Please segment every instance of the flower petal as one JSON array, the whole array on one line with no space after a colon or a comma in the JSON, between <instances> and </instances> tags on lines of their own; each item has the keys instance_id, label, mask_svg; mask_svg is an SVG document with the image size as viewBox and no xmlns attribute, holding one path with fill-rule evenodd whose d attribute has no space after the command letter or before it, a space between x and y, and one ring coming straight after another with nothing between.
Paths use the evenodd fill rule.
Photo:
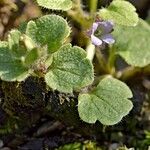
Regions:
<instances>
[{"instance_id":1,"label":"flower petal","mask_svg":"<svg viewBox=\"0 0 150 150\"><path fill-rule=\"evenodd\" d=\"M91 35L91 40L94 45L98 46L102 45L102 40L93 35Z\"/></svg>"},{"instance_id":2,"label":"flower petal","mask_svg":"<svg viewBox=\"0 0 150 150\"><path fill-rule=\"evenodd\" d=\"M96 21L94 24L93 22L92 29L92 34L97 30L98 24Z\"/></svg>"},{"instance_id":3,"label":"flower petal","mask_svg":"<svg viewBox=\"0 0 150 150\"><path fill-rule=\"evenodd\" d=\"M98 28L102 28L100 29L104 32L102 33L105 34L109 33L113 30L114 24L112 21L101 21L103 22L98 22L98 26L99 24Z\"/></svg>"},{"instance_id":4,"label":"flower petal","mask_svg":"<svg viewBox=\"0 0 150 150\"><path fill-rule=\"evenodd\" d=\"M106 42L108 44L113 44L115 41L111 34L107 34L105 35L104 35L101 37L102 41Z\"/></svg>"}]
</instances>

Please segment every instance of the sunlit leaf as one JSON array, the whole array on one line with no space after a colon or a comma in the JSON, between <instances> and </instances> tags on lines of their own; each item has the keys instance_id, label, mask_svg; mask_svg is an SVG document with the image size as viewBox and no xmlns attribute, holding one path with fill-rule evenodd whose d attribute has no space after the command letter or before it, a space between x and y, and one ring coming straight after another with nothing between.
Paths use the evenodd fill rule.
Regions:
<instances>
[{"instance_id":1,"label":"sunlit leaf","mask_svg":"<svg viewBox=\"0 0 150 150\"><path fill-rule=\"evenodd\" d=\"M45 8L57 10L65 10L63 11L69 10L72 6L72 1L70 0L36 0L39 6L41 6Z\"/></svg>"},{"instance_id":2,"label":"sunlit leaf","mask_svg":"<svg viewBox=\"0 0 150 150\"><path fill-rule=\"evenodd\" d=\"M54 53L53 56L53 60L49 70L45 77L46 82L49 86L55 90L56 89L62 92L66 92L70 93L74 91L73 90L79 89L92 83L94 77L93 68L91 63L89 59L86 58L86 53L83 49L76 46L73 47L69 44L60 48L60 50Z\"/></svg>"},{"instance_id":3,"label":"sunlit leaf","mask_svg":"<svg viewBox=\"0 0 150 150\"><path fill-rule=\"evenodd\" d=\"M91 93L84 94L80 94L78 98L78 109L80 118L84 121L88 123L95 123L97 120L101 122L102 124L107 125L113 125L119 122L123 117L127 115L132 108L133 106L132 102L128 99L132 97L132 93L126 84L118 80L111 77L105 77L105 78L101 80L97 87L90 92Z\"/></svg>"},{"instance_id":4,"label":"sunlit leaf","mask_svg":"<svg viewBox=\"0 0 150 150\"><path fill-rule=\"evenodd\" d=\"M57 51L60 47L65 41L68 36L69 36L70 32L70 28L68 25L67 21L61 17L56 15L47 15L40 18L35 21L30 21L27 26L26 33L29 37L33 39L34 42L41 46L48 46L48 49L50 53Z\"/></svg>"},{"instance_id":5,"label":"sunlit leaf","mask_svg":"<svg viewBox=\"0 0 150 150\"><path fill-rule=\"evenodd\" d=\"M104 8L100 9L99 14L100 17L105 20L112 20L114 23L127 26L136 26L138 22L138 15L137 15L135 7L130 3L126 1L122 0L115 0L107 7L109 8Z\"/></svg>"},{"instance_id":6,"label":"sunlit leaf","mask_svg":"<svg viewBox=\"0 0 150 150\"><path fill-rule=\"evenodd\" d=\"M22 63L21 59L19 59L15 57L13 57L11 51L9 49L8 43L6 42L0 42L0 77L2 80L9 81L21 81L28 77L29 74L28 69L29 68L24 67Z\"/></svg>"},{"instance_id":7,"label":"sunlit leaf","mask_svg":"<svg viewBox=\"0 0 150 150\"><path fill-rule=\"evenodd\" d=\"M113 32L115 39L116 37L116 42L115 46L118 54L124 58L127 63L133 66L142 67L146 66L146 65L150 64L150 26L145 21L141 20L140 20L138 25L135 27L128 27L118 26L116 27L114 32Z\"/></svg>"}]
</instances>

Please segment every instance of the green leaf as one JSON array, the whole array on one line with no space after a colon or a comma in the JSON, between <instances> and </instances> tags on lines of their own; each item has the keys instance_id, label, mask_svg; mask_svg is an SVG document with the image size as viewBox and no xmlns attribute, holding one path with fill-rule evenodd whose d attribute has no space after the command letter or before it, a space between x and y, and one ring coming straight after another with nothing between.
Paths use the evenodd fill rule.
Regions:
<instances>
[{"instance_id":1,"label":"green leaf","mask_svg":"<svg viewBox=\"0 0 150 150\"><path fill-rule=\"evenodd\" d=\"M34 71L30 69L32 64L34 64L36 60L38 60L40 56L38 52L38 49L35 48L35 45L30 37L29 37L17 30L11 30L8 36L8 42L9 43L0 41L0 77L2 80L9 81L22 81L29 76L31 72L33 72Z\"/></svg>"},{"instance_id":2,"label":"green leaf","mask_svg":"<svg viewBox=\"0 0 150 150\"><path fill-rule=\"evenodd\" d=\"M118 54L124 58L127 63L133 66L142 67L146 66L146 65L150 64L150 26L144 21L140 19L139 24L135 27L129 27L117 26L114 31L113 34L116 39L115 48L116 46L117 52Z\"/></svg>"},{"instance_id":3,"label":"green leaf","mask_svg":"<svg viewBox=\"0 0 150 150\"><path fill-rule=\"evenodd\" d=\"M70 0L37 0L38 5L49 9L60 10L64 10L65 11L71 9L72 5L72 1Z\"/></svg>"},{"instance_id":4,"label":"green leaf","mask_svg":"<svg viewBox=\"0 0 150 150\"><path fill-rule=\"evenodd\" d=\"M21 32L17 30L11 30L8 36L8 38L9 48L14 50L17 49L18 49L19 45L20 35L21 37Z\"/></svg>"},{"instance_id":5,"label":"green leaf","mask_svg":"<svg viewBox=\"0 0 150 150\"><path fill-rule=\"evenodd\" d=\"M115 0L107 7L109 8L104 8L99 11L99 15L102 19L107 20L112 20L114 23L126 26L136 26L138 22L138 15L137 15L135 7L130 3L126 1L122 0Z\"/></svg>"},{"instance_id":6,"label":"green leaf","mask_svg":"<svg viewBox=\"0 0 150 150\"><path fill-rule=\"evenodd\" d=\"M50 53L57 51L65 41L68 36L69 36L70 32L70 28L68 25L67 21L61 17L56 15L47 15L40 18L35 21L30 21L27 26L26 33L37 45L43 46L47 45Z\"/></svg>"},{"instance_id":7,"label":"green leaf","mask_svg":"<svg viewBox=\"0 0 150 150\"><path fill-rule=\"evenodd\" d=\"M13 56L11 51L10 50L7 42L0 42L0 76L2 80L9 81L22 81L26 78L28 77L29 73L28 68L24 67L22 64L22 63L21 59L19 59Z\"/></svg>"},{"instance_id":8,"label":"green leaf","mask_svg":"<svg viewBox=\"0 0 150 150\"><path fill-rule=\"evenodd\" d=\"M18 29L21 33L25 33L26 31L26 29L28 22L25 21L25 22L20 23L19 27L18 25Z\"/></svg>"},{"instance_id":9,"label":"green leaf","mask_svg":"<svg viewBox=\"0 0 150 150\"><path fill-rule=\"evenodd\" d=\"M78 98L78 109L80 118L84 121L88 123L95 123L97 120L101 122L102 124L107 125L113 125L121 121L122 117L123 117L129 113L133 106L132 102L129 100L128 99L132 97L132 93L126 84L118 80L111 77L104 77L106 78L102 79L98 85L94 90L87 94L80 94Z\"/></svg>"},{"instance_id":10,"label":"green leaf","mask_svg":"<svg viewBox=\"0 0 150 150\"><path fill-rule=\"evenodd\" d=\"M33 49L26 54L24 62L26 66L29 66L35 63L40 56L39 51L37 48L35 48Z\"/></svg>"},{"instance_id":11,"label":"green leaf","mask_svg":"<svg viewBox=\"0 0 150 150\"><path fill-rule=\"evenodd\" d=\"M17 30L14 30L10 31L10 32L8 36L8 40L9 48L11 51L13 56L14 55L16 57L20 57L24 55L26 53L25 46L24 48L21 44L20 38L21 40L21 32ZM21 47L21 51L20 49Z\"/></svg>"},{"instance_id":12,"label":"green leaf","mask_svg":"<svg viewBox=\"0 0 150 150\"><path fill-rule=\"evenodd\" d=\"M19 43L21 47L21 44L23 48L23 45L26 50L27 51L29 51L35 48L36 46L36 45L31 38L24 34L20 37L20 43Z\"/></svg>"},{"instance_id":13,"label":"green leaf","mask_svg":"<svg viewBox=\"0 0 150 150\"><path fill-rule=\"evenodd\" d=\"M73 47L69 44L66 45L60 48L60 50L53 54L53 60L49 70L45 77L46 82L49 86L55 90L56 89L62 92L70 93L74 91L72 90L77 90L92 83L94 78L93 67L89 59L86 58L86 53L82 48L75 46Z\"/></svg>"}]
</instances>

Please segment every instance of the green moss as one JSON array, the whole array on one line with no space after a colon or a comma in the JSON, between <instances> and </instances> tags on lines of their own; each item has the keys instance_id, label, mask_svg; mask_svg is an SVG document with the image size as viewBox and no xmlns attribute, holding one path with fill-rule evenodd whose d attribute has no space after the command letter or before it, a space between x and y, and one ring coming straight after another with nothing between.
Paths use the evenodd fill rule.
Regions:
<instances>
[{"instance_id":1,"label":"green moss","mask_svg":"<svg viewBox=\"0 0 150 150\"><path fill-rule=\"evenodd\" d=\"M34 78L29 78L24 82L20 83L14 82L2 82L2 88L4 95L4 99L3 108L10 116L14 116L25 122L25 124L31 124L37 120L38 120L41 115L43 110L45 106L45 96L46 88L44 83L42 79Z\"/></svg>"}]
</instances>

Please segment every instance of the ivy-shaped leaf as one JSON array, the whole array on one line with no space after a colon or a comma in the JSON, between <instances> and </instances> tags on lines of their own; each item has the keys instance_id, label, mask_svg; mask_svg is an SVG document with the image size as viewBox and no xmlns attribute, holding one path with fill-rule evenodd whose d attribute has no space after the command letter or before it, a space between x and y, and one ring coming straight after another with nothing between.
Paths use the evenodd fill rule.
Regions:
<instances>
[{"instance_id":1,"label":"ivy-shaped leaf","mask_svg":"<svg viewBox=\"0 0 150 150\"><path fill-rule=\"evenodd\" d=\"M78 98L78 109L80 118L84 121L88 123L95 123L97 120L101 122L102 124L107 125L113 125L121 121L122 117L123 117L129 113L133 106L132 102L129 100L128 99L132 97L132 93L126 84L118 80L111 77L104 77L106 78L102 79L98 85L94 90L87 94L80 94Z\"/></svg>"},{"instance_id":2,"label":"ivy-shaped leaf","mask_svg":"<svg viewBox=\"0 0 150 150\"><path fill-rule=\"evenodd\" d=\"M70 28L68 25L67 21L61 17L57 15L47 15L40 18L35 21L30 21L27 25L26 33L30 38L34 40L35 43L37 43L37 45L43 46L47 45L50 53L57 51L62 45L65 41L68 36L69 36L70 32Z\"/></svg>"},{"instance_id":3,"label":"ivy-shaped leaf","mask_svg":"<svg viewBox=\"0 0 150 150\"><path fill-rule=\"evenodd\" d=\"M73 47L69 44L66 45L60 48L60 50L59 50L53 54L53 59L52 63L48 72L45 76L45 78L47 85L48 85L55 90L56 89L62 92L70 93L74 91L72 90L77 90L92 83L94 78L93 67L89 59L86 58L86 53L82 48L75 46Z\"/></svg>"},{"instance_id":4,"label":"ivy-shaped leaf","mask_svg":"<svg viewBox=\"0 0 150 150\"><path fill-rule=\"evenodd\" d=\"M99 15L102 19L107 20L111 20L115 22L117 24L128 26L136 26L138 22L138 15L137 15L135 7L130 3L126 1L122 0L115 0L107 7L109 8L104 8L99 11Z\"/></svg>"},{"instance_id":5,"label":"ivy-shaped leaf","mask_svg":"<svg viewBox=\"0 0 150 150\"><path fill-rule=\"evenodd\" d=\"M64 10L65 11L71 9L72 5L72 1L70 0L37 0L38 5L44 7L45 8L57 10Z\"/></svg>"},{"instance_id":6,"label":"ivy-shaped leaf","mask_svg":"<svg viewBox=\"0 0 150 150\"><path fill-rule=\"evenodd\" d=\"M22 63L21 59L19 59L13 56L11 50L10 50L7 42L0 42L0 76L2 80L9 81L21 81L28 77L29 74L28 69L29 68L24 67Z\"/></svg>"},{"instance_id":7,"label":"ivy-shaped leaf","mask_svg":"<svg viewBox=\"0 0 150 150\"><path fill-rule=\"evenodd\" d=\"M115 46L118 54L123 57L128 64L139 67L143 67L149 64L150 64L150 25L144 21L140 19L140 20L137 26L135 27L130 27L116 26L115 30L113 33L113 34L116 39L116 41Z\"/></svg>"}]
</instances>

